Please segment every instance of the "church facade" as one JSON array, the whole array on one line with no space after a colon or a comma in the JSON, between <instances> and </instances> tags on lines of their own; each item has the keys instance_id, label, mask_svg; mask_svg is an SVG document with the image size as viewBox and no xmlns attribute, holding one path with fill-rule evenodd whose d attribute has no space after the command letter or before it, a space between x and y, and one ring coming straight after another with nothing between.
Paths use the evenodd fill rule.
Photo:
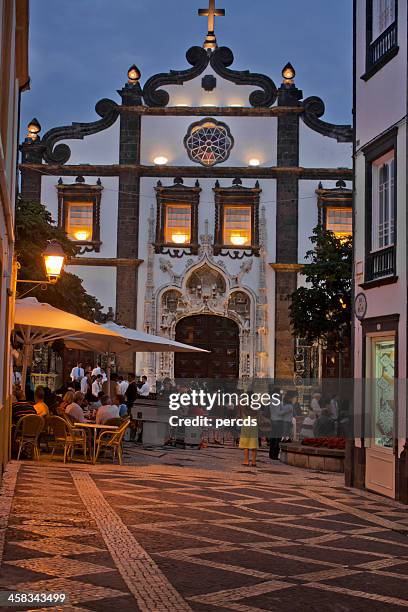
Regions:
<instances>
[{"instance_id":1,"label":"church facade","mask_svg":"<svg viewBox=\"0 0 408 612\"><path fill-rule=\"evenodd\" d=\"M96 105L97 121L51 128L44 134L31 135L22 143L21 198L42 201L80 250L67 269L81 277L87 290L98 298L106 309L111 308L118 323L210 349L210 355L137 355L137 371L154 379L166 377L238 378L267 377L294 380L296 345L290 330L288 297L302 281L301 267L306 251L311 248L309 237L318 220L338 233L351 232L351 126L324 122L325 103L317 96L305 96L295 83L295 69L287 63L277 86L267 74L233 69L234 55L229 48L216 45L214 18L223 14L211 0L209 8L199 13L208 17L208 33L203 45L187 50L187 68L159 73L143 81L141 71L134 65L129 68L125 85L118 92L120 99L101 99Z\"/></svg>"}]
</instances>

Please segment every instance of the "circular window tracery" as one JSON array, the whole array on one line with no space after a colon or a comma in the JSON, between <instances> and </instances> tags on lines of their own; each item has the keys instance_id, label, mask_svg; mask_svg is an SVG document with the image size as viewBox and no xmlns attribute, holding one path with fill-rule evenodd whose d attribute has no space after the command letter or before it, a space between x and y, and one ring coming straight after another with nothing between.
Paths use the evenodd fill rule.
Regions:
<instances>
[{"instance_id":1,"label":"circular window tracery","mask_svg":"<svg viewBox=\"0 0 408 612\"><path fill-rule=\"evenodd\" d=\"M229 128L225 123L214 120L210 118L206 118L201 121L193 124L189 128L184 140L184 144L190 159L204 166L211 166L226 161L234 144L234 140L232 136Z\"/></svg>"}]
</instances>

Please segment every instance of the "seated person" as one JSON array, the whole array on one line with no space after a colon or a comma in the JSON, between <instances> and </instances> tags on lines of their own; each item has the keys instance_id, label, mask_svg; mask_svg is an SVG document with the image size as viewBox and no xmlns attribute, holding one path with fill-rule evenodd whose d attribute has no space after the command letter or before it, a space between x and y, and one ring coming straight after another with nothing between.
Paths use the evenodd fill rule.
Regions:
<instances>
[{"instance_id":1,"label":"seated person","mask_svg":"<svg viewBox=\"0 0 408 612\"><path fill-rule=\"evenodd\" d=\"M329 407L324 407L321 414L316 420L314 427L314 435L316 438L323 437L330 437L335 435L336 431L335 421L332 419Z\"/></svg>"},{"instance_id":2,"label":"seated person","mask_svg":"<svg viewBox=\"0 0 408 612\"><path fill-rule=\"evenodd\" d=\"M34 398L35 402L34 407L35 410L38 415L44 417L48 415L49 411L48 407L44 401L45 394L43 386L39 386L35 389Z\"/></svg>"},{"instance_id":3,"label":"seated person","mask_svg":"<svg viewBox=\"0 0 408 612\"><path fill-rule=\"evenodd\" d=\"M25 396L24 391L19 387L14 388L14 393L16 400L12 405L12 422L14 426L19 420L22 417L30 414L33 415L37 414L34 408L33 404L25 400Z\"/></svg>"},{"instance_id":4,"label":"seated person","mask_svg":"<svg viewBox=\"0 0 408 612\"><path fill-rule=\"evenodd\" d=\"M65 409L65 413L70 417L73 422L81 422L79 423L87 422L84 413L82 406L84 399L84 395L80 391L76 391L74 395L71 403L67 405Z\"/></svg>"},{"instance_id":5,"label":"seated person","mask_svg":"<svg viewBox=\"0 0 408 612\"><path fill-rule=\"evenodd\" d=\"M104 396L101 400L101 407L97 409L96 420L96 424L105 424L109 420L115 418L119 418L119 409L117 405L113 405L109 396Z\"/></svg>"},{"instance_id":6,"label":"seated person","mask_svg":"<svg viewBox=\"0 0 408 612\"><path fill-rule=\"evenodd\" d=\"M126 404L124 396L120 394L117 394L113 402L114 405L118 406L119 412L119 416L122 418L127 416L128 414L128 408Z\"/></svg>"}]
</instances>

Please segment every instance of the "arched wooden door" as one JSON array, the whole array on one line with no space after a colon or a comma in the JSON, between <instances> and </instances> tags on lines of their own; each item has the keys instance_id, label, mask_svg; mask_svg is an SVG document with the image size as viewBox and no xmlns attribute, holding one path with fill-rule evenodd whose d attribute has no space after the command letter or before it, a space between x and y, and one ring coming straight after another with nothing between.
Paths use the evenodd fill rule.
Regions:
<instances>
[{"instance_id":1,"label":"arched wooden door","mask_svg":"<svg viewBox=\"0 0 408 612\"><path fill-rule=\"evenodd\" d=\"M176 327L176 340L184 343L193 345L210 351L209 353L175 353L175 378L202 378L235 379L239 376L239 327L233 320L223 317L212 315L196 315L181 319Z\"/></svg>"}]
</instances>

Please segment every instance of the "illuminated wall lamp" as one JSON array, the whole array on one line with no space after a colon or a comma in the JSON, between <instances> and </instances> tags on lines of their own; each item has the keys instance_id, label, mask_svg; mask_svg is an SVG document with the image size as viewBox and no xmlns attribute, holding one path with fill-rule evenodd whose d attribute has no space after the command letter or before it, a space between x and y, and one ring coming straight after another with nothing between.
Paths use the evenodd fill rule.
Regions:
<instances>
[{"instance_id":1,"label":"illuminated wall lamp","mask_svg":"<svg viewBox=\"0 0 408 612\"><path fill-rule=\"evenodd\" d=\"M81 241L86 241L89 239L89 235L90 235L89 231L84 230L80 230L74 233L74 235L76 240Z\"/></svg>"},{"instance_id":2,"label":"illuminated wall lamp","mask_svg":"<svg viewBox=\"0 0 408 612\"><path fill-rule=\"evenodd\" d=\"M184 244L188 242L188 236L187 234L179 233L175 233L173 234L172 235L172 242L176 244Z\"/></svg>"},{"instance_id":3,"label":"illuminated wall lamp","mask_svg":"<svg viewBox=\"0 0 408 612\"><path fill-rule=\"evenodd\" d=\"M156 156L153 161L155 165L159 165L158 166L167 164L168 160L168 158L164 156Z\"/></svg>"},{"instance_id":4,"label":"illuminated wall lamp","mask_svg":"<svg viewBox=\"0 0 408 612\"><path fill-rule=\"evenodd\" d=\"M247 236L243 235L237 235L232 235L230 239L231 239L231 243L236 246L241 246L245 245L248 239Z\"/></svg>"},{"instance_id":5,"label":"illuminated wall lamp","mask_svg":"<svg viewBox=\"0 0 408 612\"><path fill-rule=\"evenodd\" d=\"M248 162L249 166L255 167L259 166L261 162L260 161L258 158L251 158Z\"/></svg>"}]
</instances>

